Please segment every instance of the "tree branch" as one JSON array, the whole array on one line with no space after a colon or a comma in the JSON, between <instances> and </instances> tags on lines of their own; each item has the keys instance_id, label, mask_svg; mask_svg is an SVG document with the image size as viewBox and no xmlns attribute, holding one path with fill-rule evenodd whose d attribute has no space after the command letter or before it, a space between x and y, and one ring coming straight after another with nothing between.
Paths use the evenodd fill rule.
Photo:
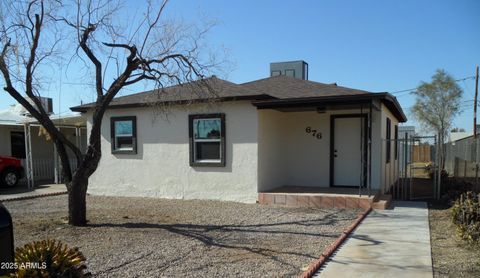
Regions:
<instances>
[{"instance_id":1,"label":"tree branch","mask_svg":"<svg viewBox=\"0 0 480 278\"><path fill-rule=\"evenodd\" d=\"M96 27L95 25L91 24L89 24L87 28L84 30L79 43L81 48L94 65L95 66L96 84L96 88L97 98L99 99L103 99L102 73L102 65L101 63L94 54L87 44L87 42L91 33L95 31Z\"/></svg>"}]
</instances>

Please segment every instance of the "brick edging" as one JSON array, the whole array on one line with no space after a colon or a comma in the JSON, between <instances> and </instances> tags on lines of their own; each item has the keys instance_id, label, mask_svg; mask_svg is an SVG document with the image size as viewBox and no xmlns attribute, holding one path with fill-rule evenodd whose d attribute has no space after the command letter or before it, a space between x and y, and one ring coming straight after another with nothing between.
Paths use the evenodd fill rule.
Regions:
<instances>
[{"instance_id":1,"label":"brick edging","mask_svg":"<svg viewBox=\"0 0 480 278\"><path fill-rule=\"evenodd\" d=\"M29 196L17 197L0 200L0 202L18 201L21 200L33 199L43 197L55 196L60 195L66 194L69 192L65 191L60 191L62 192L56 192L41 194Z\"/></svg>"},{"instance_id":2,"label":"brick edging","mask_svg":"<svg viewBox=\"0 0 480 278\"><path fill-rule=\"evenodd\" d=\"M371 211L373 209L370 207L362 213L358 215L357 219L348 227L347 227L335 241L324 250L320 257L311 263L308 267L298 278L309 278L313 276L317 271L329 258L339 247L348 237L353 231L363 220Z\"/></svg>"}]
</instances>

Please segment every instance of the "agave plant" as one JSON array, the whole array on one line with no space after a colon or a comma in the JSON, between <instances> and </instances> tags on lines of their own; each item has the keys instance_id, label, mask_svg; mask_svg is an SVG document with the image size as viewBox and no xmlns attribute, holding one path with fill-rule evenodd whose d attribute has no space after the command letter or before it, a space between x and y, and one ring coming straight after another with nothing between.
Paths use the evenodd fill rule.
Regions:
<instances>
[{"instance_id":1,"label":"agave plant","mask_svg":"<svg viewBox=\"0 0 480 278\"><path fill-rule=\"evenodd\" d=\"M43 240L26 244L22 247L16 248L15 257L15 263L17 268L16 272L12 273L10 277L47 277L51 278L56 277L69 277L73 278L82 277L89 277L91 274L84 272L86 271L85 258L78 248L69 248L67 245L55 240Z\"/></svg>"}]
</instances>

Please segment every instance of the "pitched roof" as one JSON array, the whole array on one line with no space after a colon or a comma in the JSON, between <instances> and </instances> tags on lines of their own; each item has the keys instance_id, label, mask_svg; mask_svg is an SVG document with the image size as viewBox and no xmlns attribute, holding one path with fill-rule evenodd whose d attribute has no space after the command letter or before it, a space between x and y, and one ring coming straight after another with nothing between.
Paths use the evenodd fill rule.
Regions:
<instances>
[{"instance_id":1,"label":"pitched roof","mask_svg":"<svg viewBox=\"0 0 480 278\"><path fill-rule=\"evenodd\" d=\"M5 109L0 110L0 124L3 125L16 125L28 119L25 108L19 104L15 104Z\"/></svg>"},{"instance_id":2,"label":"pitched roof","mask_svg":"<svg viewBox=\"0 0 480 278\"><path fill-rule=\"evenodd\" d=\"M136 106L144 106L159 103L180 102L191 102L203 100L224 100L248 98L253 99L257 97L262 97L257 93L246 89L237 84L224 80L218 78L214 76L200 81L196 81L181 85L177 85L138 93L128 95L114 98L110 103L109 108L116 108ZM72 107L71 110L75 111L84 112L95 105L95 103L89 103L80 106Z\"/></svg>"},{"instance_id":3,"label":"pitched roof","mask_svg":"<svg viewBox=\"0 0 480 278\"><path fill-rule=\"evenodd\" d=\"M199 102L209 100L217 100L221 101L234 100L246 100L263 101L262 105L268 103L271 104L277 103L288 104L284 101L300 101L299 104L310 101L314 102L335 100L340 101L349 100L353 101L367 99L379 99L386 102L390 109L397 110L395 114L402 120L406 122L406 118L400 106L394 97L387 93L374 93L366 91L339 86L335 84L327 84L306 80L299 79L283 75L279 75L240 84L236 84L231 82L214 77L208 78L201 81L195 81L187 84L168 87L114 98L108 108L120 108L144 106L162 103L182 103ZM70 108L74 111L85 112L90 108L94 106L94 102Z\"/></svg>"},{"instance_id":4,"label":"pitched roof","mask_svg":"<svg viewBox=\"0 0 480 278\"><path fill-rule=\"evenodd\" d=\"M283 75L278 76L276 76L258 80L241 84L242 87L247 89L253 91L267 95L280 99L299 98L329 96L351 95L368 94L372 92L338 86L334 84L327 84L306 80L296 78Z\"/></svg>"}]
</instances>

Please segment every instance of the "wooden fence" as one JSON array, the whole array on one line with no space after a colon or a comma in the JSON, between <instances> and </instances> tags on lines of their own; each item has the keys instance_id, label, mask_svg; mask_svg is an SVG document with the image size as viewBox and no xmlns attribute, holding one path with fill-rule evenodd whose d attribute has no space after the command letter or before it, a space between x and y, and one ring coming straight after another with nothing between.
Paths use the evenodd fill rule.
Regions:
<instances>
[{"instance_id":1,"label":"wooden fence","mask_svg":"<svg viewBox=\"0 0 480 278\"><path fill-rule=\"evenodd\" d=\"M431 162L432 160L432 153L431 155L432 150L432 146L428 144L420 144L418 145L414 145L413 148L413 162Z\"/></svg>"}]
</instances>

